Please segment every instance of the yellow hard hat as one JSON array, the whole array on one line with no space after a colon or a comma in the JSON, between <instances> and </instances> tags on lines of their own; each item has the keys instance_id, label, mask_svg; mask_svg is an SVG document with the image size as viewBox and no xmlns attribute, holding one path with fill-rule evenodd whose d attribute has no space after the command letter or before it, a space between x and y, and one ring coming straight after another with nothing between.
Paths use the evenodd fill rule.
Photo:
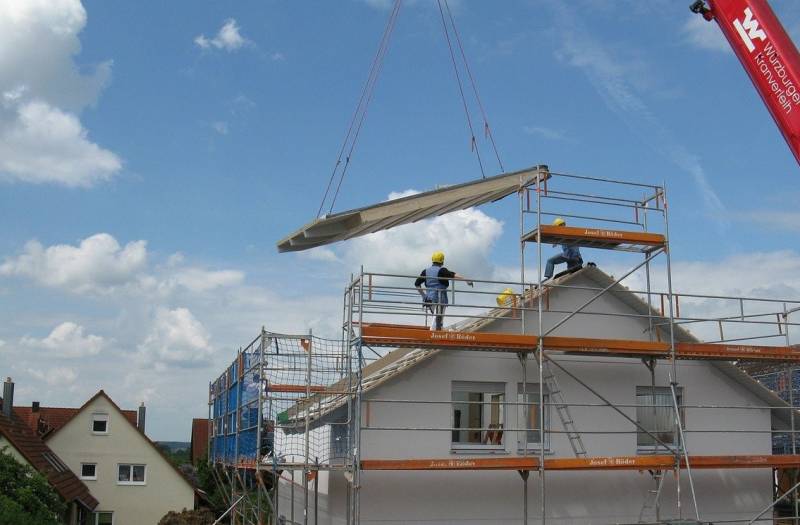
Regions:
<instances>
[{"instance_id":1,"label":"yellow hard hat","mask_svg":"<svg viewBox=\"0 0 800 525\"><path fill-rule=\"evenodd\" d=\"M436 263L440 263L440 264L444 262L445 254L441 251L437 251L432 254L431 258L432 262Z\"/></svg>"},{"instance_id":2,"label":"yellow hard hat","mask_svg":"<svg viewBox=\"0 0 800 525\"><path fill-rule=\"evenodd\" d=\"M562 218L561 217L557 217L553 222L552 225L555 226L564 226L566 225L566 221Z\"/></svg>"},{"instance_id":3,"label":"yellow hard hat","mask_svg":"<svg viewBox=\"0 0 800 525\"><path fill-rule=\"evenodd\" d=\"M496 303L501 307L505 305L510 299L514 297L514 291L510 288L506 288L503 292L496 297Z\"/></svg>"}]
</instances>

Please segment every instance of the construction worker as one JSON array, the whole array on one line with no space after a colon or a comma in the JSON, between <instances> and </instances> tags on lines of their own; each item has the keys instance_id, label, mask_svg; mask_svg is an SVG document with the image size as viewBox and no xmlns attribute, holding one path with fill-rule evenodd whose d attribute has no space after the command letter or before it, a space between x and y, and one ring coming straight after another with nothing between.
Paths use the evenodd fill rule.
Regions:
<instances>
[{"instance_id":1,"label":"construction worker","mask_svg":"<svg viewBox=\"0 0 800 525\"><path fill-rule=\"evenodd\" d=\"M554 265L566 262L568 271L582 267L583 262L579 248L575 246L570 246L566 244L561 244L562 253L549 258L547 262L544 277L545 279L549 279L553 276L554 270ZM566 226L566 222L563 218L559 217L552 222L553 226L561 227Z\"/></svg>"},{"instance_id":2,"label":"construction worker","mask_svg":"<svg viewBox=\"0 0 800 525\"><path fill-rule=\"evenodd\" d=\"M443 266L445 256L443 252L437 251L432 254L431 259L432 263L430 267L424 269L416 280L414 284L423 299L423 306L433 315L435 315L435 330L442 330L444 313L448 301L447 290L450 280L455 279L467 279L449 270ZM467 280L467 284L472 287L474 282ZM423 282L425 286L424 292L422 286Z\"/></svg>"}]
</instances>

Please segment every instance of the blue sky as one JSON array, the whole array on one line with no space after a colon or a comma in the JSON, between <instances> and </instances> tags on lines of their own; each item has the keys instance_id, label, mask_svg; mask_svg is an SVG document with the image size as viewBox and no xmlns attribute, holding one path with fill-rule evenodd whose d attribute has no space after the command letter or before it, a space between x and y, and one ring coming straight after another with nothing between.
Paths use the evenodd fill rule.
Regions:
<instances>
[{"instance_id":1,"label":"blue sky","mask_svg":"<svg viewBox=\"0 0 800 525\"><path fill-rule=\"evenodd\" d=\"M204 416L207 384L264 325L277 331L333 331L346 278L363 263L378 271L419 271L431 250L445 247L451 267L485 277L511 275L517 260L516 204L511 200L455 216L436 224L424 223L381 237L340 245L310 255L277 254L275 242L314 217L391 7L389 1L293 2L125 2L114 0L0 1L0 222L0 335L0 371L15 378L20 403L38 400L47 405L79 405L100 388L129 409L143 400L150 406L148 430L155 439L188 439L190 417ZM769 115L717 28L692 16L687 1L533 0L500 3L450 0L505 168L515 170L542 163L557 171L667 184L669 196L676 290L800 296L796 242L800 227L798 167ZM392 192L425 189L479 178L435 1L405 1L335 212L384 200ZM788 0L771 3L795 41L800 34L800 6ZM597 252L587 254L602 267L623 268L622 260ZM500 172L482 135L478 140L489 175ZM438 231L474 232L468 240L436 237Z\"/></svg>"}]
</instances>

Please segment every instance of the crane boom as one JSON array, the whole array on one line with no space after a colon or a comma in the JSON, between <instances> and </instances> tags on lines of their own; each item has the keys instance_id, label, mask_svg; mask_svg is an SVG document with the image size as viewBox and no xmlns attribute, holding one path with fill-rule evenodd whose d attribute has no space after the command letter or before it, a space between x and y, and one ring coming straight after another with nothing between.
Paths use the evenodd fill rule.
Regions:
<instances>
[{"instance_id":1,"label":"crane boom","mask_svg":"<svg viewBox=\"0 0 800 525\"><path fill-rule=\"evenodd\" d=\"M706 20L715 20L739 59L779 128L796 159L800 164L800 54L766 0L708 0L708 6L703 0L699 0L690 7L692 11L703 15Z\"/></svg>"}]
</instances>

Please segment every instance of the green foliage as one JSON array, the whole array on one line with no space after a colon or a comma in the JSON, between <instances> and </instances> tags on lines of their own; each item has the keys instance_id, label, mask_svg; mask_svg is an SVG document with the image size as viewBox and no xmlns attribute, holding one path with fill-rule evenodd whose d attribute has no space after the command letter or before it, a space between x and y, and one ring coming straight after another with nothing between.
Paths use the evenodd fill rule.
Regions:
<instances>
[{"instance_id":1,"label":"green foliage","mask_svg":"<svg viewBox=\"0 0 800 525\"><path fill-rule=\"evenodd\" d=\"M196 471L196 475L198 483L198 488L205 493L208 505L213 512L218 515L227 510L224 498L212 475L212 470L213 466L205 457L198 462Z\"/></svg>"},{"instance_id":2,"label":"green foliage","mask_svg":"<svg viewBox=\"0 0 800 525\"><path fill-rule=\"evenodd\" d=\"M168 512L159 522L158 525L209 525L214 523L214 516L212 512L208 510L187 510L185 509L180 513L173 511Z\"/></svg>"},{"instance_id":3,"label":"green foliage","mask_svg":"<svg viewBox=\"0 0 800 525\"><path fill-rule=\"evenodd\" d=\"M161 450L174 466L179 468L183 465L190 463L189 454L189 449L185 448L174 450L166 444L156 443L159 449Z\"/></svg>"},{"instance_id":4,"label":"green foliage","mask_svg":"<svg viewBox=\"0 0 800 525\"><path fill-rule=\"evenodd\" d=\"M3 447L0 451L0 523L12 523L18 525L55 525L62 522L61 518L66 510L66 506L44 477L29 466L20 463Z\"/></svg>"}]
</instances>

